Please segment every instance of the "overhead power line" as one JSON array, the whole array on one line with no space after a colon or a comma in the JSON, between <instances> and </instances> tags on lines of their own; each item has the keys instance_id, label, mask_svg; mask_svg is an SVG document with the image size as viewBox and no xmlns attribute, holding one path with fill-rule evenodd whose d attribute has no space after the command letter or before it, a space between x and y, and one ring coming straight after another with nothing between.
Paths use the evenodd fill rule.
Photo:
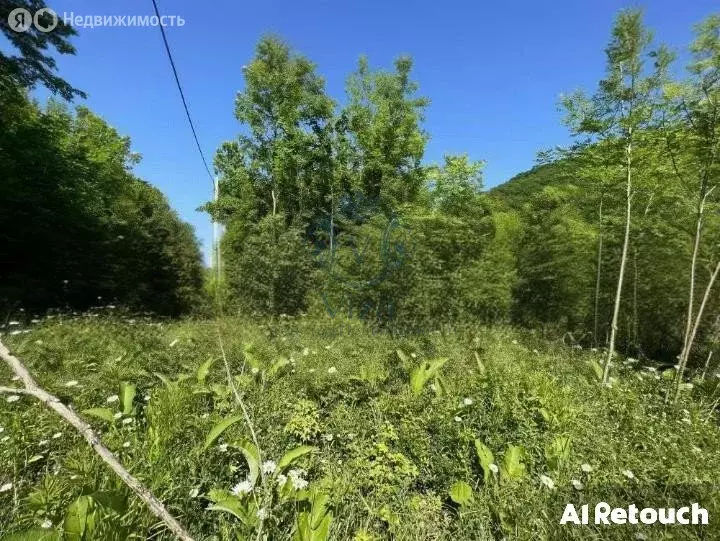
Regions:
<instances>
[{"instance_id":1,"label":"overhead power line","mask_svg":"<svg viewBox=\"0 0 720 541\"><path fill-rule=\"evenodd\" d=\"M201 147L197 134L187 103L176 67L166 35L164 28L162 24L158 24L167 54L181 98L182 102L196 145L205 168L215 191L215 179L209 167L206 159ZM156 0L152 0L156 16L159 21L161 17Z\"/></svg>"}]
</instances>

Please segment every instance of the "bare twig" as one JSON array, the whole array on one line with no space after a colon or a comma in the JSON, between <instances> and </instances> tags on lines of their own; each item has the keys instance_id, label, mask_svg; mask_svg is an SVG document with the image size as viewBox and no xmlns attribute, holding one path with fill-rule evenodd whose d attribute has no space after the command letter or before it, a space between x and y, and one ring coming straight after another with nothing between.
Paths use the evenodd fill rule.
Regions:
<instances>
[{"instance_id":1,"label":"bare twig","mask_svg":"<svg viewBox=\"0 0 720 541\"><path fill-rule=\"evenodd\" d=\"M168 511L160 501L121 465L110 450L105 447L89 424L85 422L74 412L57 398L40 387L35 381L20 360L11 354L5 345L0 341L0 356L24 385L24 389L17 389L6 387L1 387L0 392L24 394L32 396L54 411L77 430L85 439L99 456L176 536L183 541L195 541Z\"/></svg>"}]
</instances>

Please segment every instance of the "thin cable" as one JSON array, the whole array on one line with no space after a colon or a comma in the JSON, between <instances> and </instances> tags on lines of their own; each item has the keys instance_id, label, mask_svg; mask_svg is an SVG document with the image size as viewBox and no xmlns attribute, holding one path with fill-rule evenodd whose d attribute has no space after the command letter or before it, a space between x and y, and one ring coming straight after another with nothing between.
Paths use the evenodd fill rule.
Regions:
<instances>
[{"instance_id":1,"label":"thin cable","mask_svg":"<svg viewBox=\"0 0 720 541\"><path fill-rule=\"evenodd\" d=\"M164 44L172 69L190 127L204 166L214 187L214 177L211 172L201 147L189 110L176 67L173 58L163 25L159 23L158 24ZM155 13L159 22L161 17L156 1L157 0L152 0Z\"/></svg>"}]
</instances>

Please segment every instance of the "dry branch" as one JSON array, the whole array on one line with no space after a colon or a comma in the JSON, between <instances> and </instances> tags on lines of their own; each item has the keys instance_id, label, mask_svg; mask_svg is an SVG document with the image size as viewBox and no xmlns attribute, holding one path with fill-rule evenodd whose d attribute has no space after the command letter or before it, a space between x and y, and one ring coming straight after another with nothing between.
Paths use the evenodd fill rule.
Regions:
<instances>
[{"instance_id":1,"label":"dry branch","mask_svg":"<svg viewBox=\"0 0 720 541\"><path fill-rule=\"evenodd\" d=\"M0 340L0 356L15 374L24 383L24 388L18 389L7 387L0 387L0 393L12 393L30 395L34 397L54 411L75 428L85 439L100 457L176 536L183 541L194 541L193 539L167 510L161 502L120 464L111 451L104 446L97 435L89 425L56 397L39 387L20 360L11 354L5 345Z\"/></svg>"}]
</instances>

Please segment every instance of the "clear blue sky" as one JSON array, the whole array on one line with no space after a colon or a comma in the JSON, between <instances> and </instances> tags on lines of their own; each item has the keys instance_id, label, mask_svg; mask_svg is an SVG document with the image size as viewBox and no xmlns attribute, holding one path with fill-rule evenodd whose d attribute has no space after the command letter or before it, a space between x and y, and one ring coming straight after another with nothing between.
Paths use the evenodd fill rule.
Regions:
<instances>
[{"instance_id":1,"label":"clear blue sky","mask_svg":"<svg viewBox=\"0 0 720 541\"><path fill-rule=\"evenodd\" d=\"M691 38L691 26L719 7L711 0L663 0L631 4L617 0L585 1L574 0L530 1L273 0L202 2L195 0L157 0L162 13L183 16L186 26L166 28L204 152L210 161L221 142L235 137L241 128L233 116L234 95L243 88L241 66L251 59L257 39L267 31L278 34L316 63L327 84L328 93L339 101L344 100L344 82L361 54L367 54L373 66L389 67L396 56L407 52L415 59L415 75L423 94L431 99L425 127L431 134L425 161L437 161L447 152L468 152L472 158L487 160L485 183L489 188L532 166L538 150L569 142L556 106L559 94L578 88L593 90L604 69L604 52L614 15L624 6L645 6L646 21L659 39L678 49L684 49ZM60 75L89 94L87 105L132 140L134 149L144 155L136 173L160 188L183 218L194 225L207 253L212 230L207 216L194 210L211 196L211 187L189 130L157 27L119 28L82 28L74 41L79 54L59 60ZM152 0L101 2L86 0L47 0L53 10L81 15L151 15Z\"/></svg>"}]
</instances>

